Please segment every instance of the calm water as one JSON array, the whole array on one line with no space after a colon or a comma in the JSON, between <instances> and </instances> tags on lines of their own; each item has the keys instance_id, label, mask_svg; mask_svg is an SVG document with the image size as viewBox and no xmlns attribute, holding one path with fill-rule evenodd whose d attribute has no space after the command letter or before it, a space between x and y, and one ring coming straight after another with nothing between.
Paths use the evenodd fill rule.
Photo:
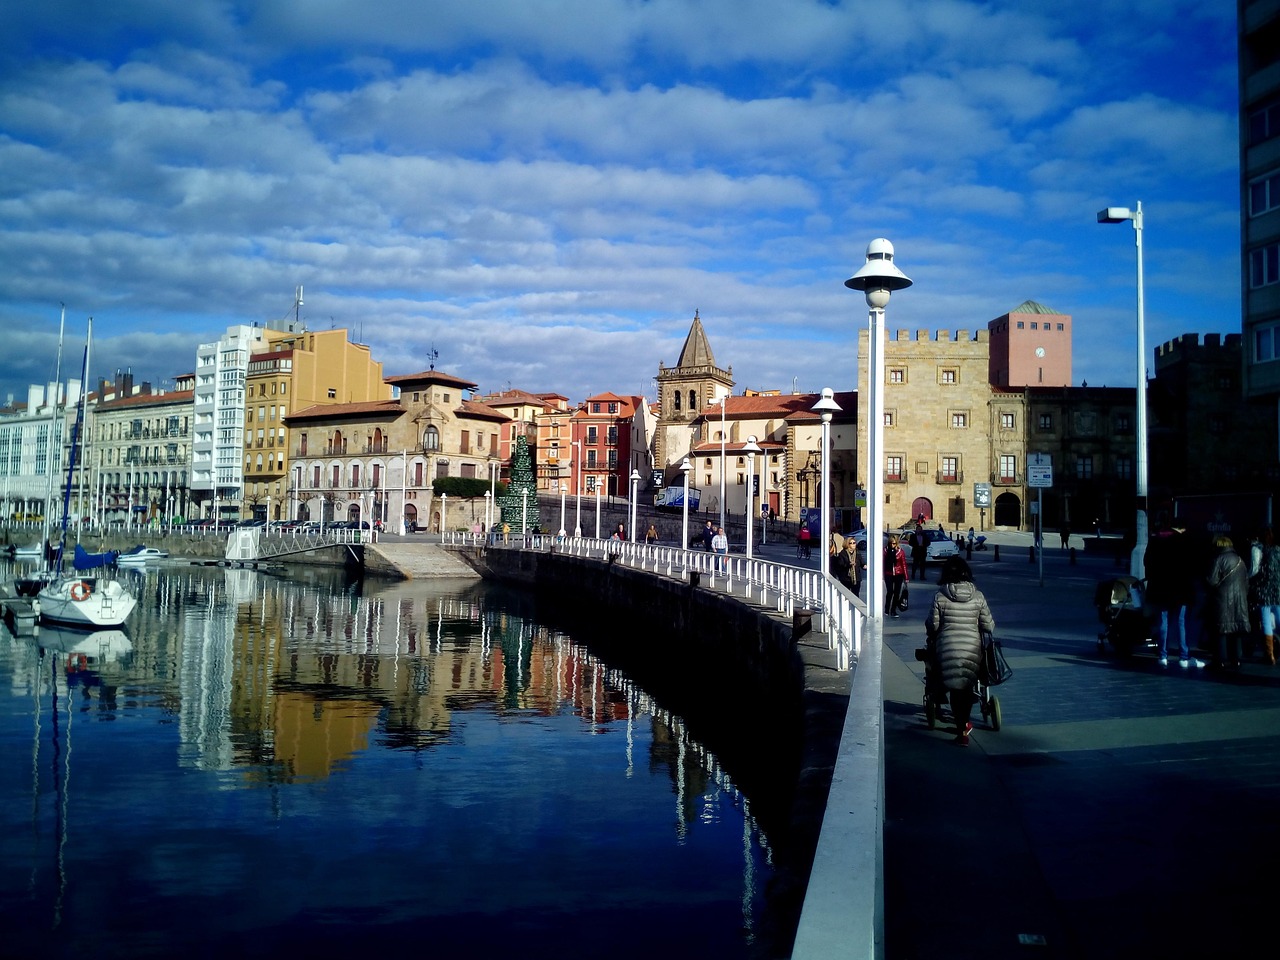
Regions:
<instances>
[{"instance_id":1,"label":"calm water","mask_svg":"<svg viewBox=\"0 0 1280 960\"><path fill-rule=\"evenodd\" d=\"M770 853L743 797L682 724L572 639L533 622L527 599L499 588L456 582L360 589L327 577L171 565L130 576L141 601L126 633L68 634L43 630L37 639L0 632L0 952L7 956L256 956L303 948L314 957L406 946L430 955L457 948L474 957L754 957L766 950L758 934Z\"/></svg>"}]
</instances>

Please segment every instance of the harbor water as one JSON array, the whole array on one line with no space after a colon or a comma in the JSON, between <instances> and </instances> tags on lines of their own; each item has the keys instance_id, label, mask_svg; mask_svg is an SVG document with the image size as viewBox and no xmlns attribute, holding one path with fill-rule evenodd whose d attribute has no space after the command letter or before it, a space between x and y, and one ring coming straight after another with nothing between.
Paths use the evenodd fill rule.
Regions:
<instances>
[{"instance_id":1,"label":"harbor water","mask_svg":"<svg viewBox=\"0 0 1280 960\"><path fill-rule=\"evenodd\" d=\"M762 929L772 852L748 800L683 720L589 651L589 640L538 623L530 597L497 586L463 581L364 584L300 566L285 574L169 563L126 575L140 602L126 630L88 634L41 628L34 638L0 632L0 923L6 955L56 957L274 956L295 949L312 958L399 947L437 956L454 949L476 957L760 957L774 955Z\"/></svg>"}]
</instances>

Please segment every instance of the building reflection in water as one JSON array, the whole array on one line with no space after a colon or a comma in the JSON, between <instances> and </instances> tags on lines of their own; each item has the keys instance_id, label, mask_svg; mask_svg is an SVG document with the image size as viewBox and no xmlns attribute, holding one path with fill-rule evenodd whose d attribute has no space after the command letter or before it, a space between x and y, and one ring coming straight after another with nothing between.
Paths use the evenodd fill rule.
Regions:
<instances>
[{"instance_id":1,"label":"building reflection in water","mask_svg":"<svg viewBox=\"0 0 1280 960\"><path fill-rule=\"evenodd\" d=\"M56 748L63 768L54 789L63 805L76 786L69 767L70 715L142 712L177 721L177 768L232 778L241 789L272 789L339 777L371 750L429 751L462 738L459 720L475 710L515 720L572 715L592 734L623 733L617 741L627 779L637 776L636 744L643 724L647 774L664 773L672 787L674 841L683 846L698 825L741 820L742 929L749 944L760 905L759 870L769 866L770 847L750 814L749 805L707 749L690 738L682 720L659 707L648 694L563 634L537 623L524 596L474 582L423 582L375 586L367 594L324 573L293 573L286 577L250 570L172 566L132 574L141 601L127 634L61 637L45 630L34 640L4 636L11 691L33 704L33 792L41 797L42 752ZM63 723L53 737L39 725L56 717ZM57 833L75 828L60 817ZM128 691L129 707L121 707L120 691Z\"/></svg>"}]
</instances>

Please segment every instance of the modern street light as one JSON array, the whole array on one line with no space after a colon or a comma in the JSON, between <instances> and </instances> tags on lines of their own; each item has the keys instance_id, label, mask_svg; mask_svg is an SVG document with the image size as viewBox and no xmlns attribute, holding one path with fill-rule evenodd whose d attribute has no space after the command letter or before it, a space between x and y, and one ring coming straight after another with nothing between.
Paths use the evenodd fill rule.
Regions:
<instances>
[{"instance_id":1,"label":"modern street light","mask_svg":"<svg viewBox=\"0 0 1280 960\"><path fill-rule=\"evenodd\" d=\"M757 443L755 435L749 435L743 449L747 454L748 467L747 472L745 519L746 525L746 555L749 560L753 555L752 545L754 502L752 487L754 480L755 455L762 451Z\"/></svg>"},{"instance_id":2,"label":"modern street light","mask_svg":"<svg viewBox=\"0 0 1280 960\"><path fill-rule=\"evenodd\" d=\"M565 520L565 501L567 490L567 486L562 482L559 487L561 501L560 510L560 524L558 532L558 537L562 540L566 537Z\"/></svg>"},{"instance_id":3,"label":"modern street light","mask_svg":"<svg viewBox=\"0 0 1280 960\"><path fill-rule=\"evenodd\" d=\"M767 457L761 455L760 486L761 505L760 516L762 521L761 540L761 546L767 544L768 513L768 499L766 478L767 464Z\"/></svg>"},{"instance_id":4,"label":"modern street light","mask_svg":"<svg viewBox=\"0 0 1280 960\"><path fill-rule=\"evenodd\" d=\"M820 509L821 513L821 534L823 541L823 548L820 552L820 570L825 577L830 574L830 543L831 539L830 518L830 426L834 412L843 410L833 399L834 393L830 387L822 389L820 398L811 409L820 414L822 424L821 437L822 444Z\"/></svg>"},{"instance_id":5,"label":"modern street light","mask_svg":"<svg viewBox=\"0 0 1280 960\"><path fill-rule=\"evenodd\" d=\"M522 507L522 519L521 534L526 536L528 532L527 513L527 503L528 489L521 489Z\"/></svg>"},{"instance_id":6,"label":"modern street light","mask_svg":"<svg viewBox=\"0 0 1280 960\"><path fill-rule=\"evenodd\" d=\"M683 550L689 548L688 526L689 494L689 474L693 468L687 455L682 461L679 468L683 476L683 503L682 526L682 539L681 544Z\"/></svg>"},{"instance_id":7,"label":"modern street light","mask_svg":"<svg viewBox=\"0 0 1280 960\"><path fill-rule=\"evenodd\" d=\"M595 491L596 502L595 521L595 539L599 540L601 537L601 500L603 485L597 480Z\"/></svg>"},{"instance_id":8,"label":"modern street light","mask_svg":"<svg viewBox=\"0 0 1280 960\"><path fill-rule=\"evenodd\" d=\"M628 535L633 542L636 538L635 530L636 525L638 490L638 485L641 478L639 470L634 467L630 477L631 508L630 513L630 526Z\"/></svg>"},{"instance_id":9,"label":"modern street light","mask_svg":"<svg viewBox=\"0 0 1280 960\"><path fill-rule=\"evenodd\" d=\"M1135 543L1130 562L1130 574L1140 580L1145 576L1144 559L1149 537L1147 504L1148 488L1147 383L1146 379L1143 260L1143 212L1140 200L1133 211L1126 207L1109 207L1097 212L1098 223L1118 223L1131 221L1134 229L1137 254L1137 339L1136 424L1137 437L1136 466L1136 514Z\"/></svg>"},{"instance_id":10,"label":"modern street light","mask_svg":"<svg viewBox=\"0 0 1280 960\"><path fill-rule=\"evenodd\" d=\"M720 527L724 529L725 523L726 479L725 471L726 465L726 434L727 430L726 419L727 400L729 395L725 394L720 401L722 416L722 421L719 470L720 474Z\"/></svg>"},{"instance_id":11,"label":"modern street light","mask_svg":"<svg viewBox=\"0 0 1280 960\"><path fill-rule=\"evenodd\" d=\"M581 488L582 484L581 455L581 442L575 439L571 444L575 451L573 472L576 478L575 505L575 521L574 536L579 539L582 535L581 520Z\"/></svg>"},{"instance_id":12,"label":"modern street light","mask_svg":"<svg viewBox=\"0 0 1280 960\"><path fill-rule=\"evenodd\" d=\"M865 264L844 284L848 288L864 292L869 311L869 349L867 379L869 410L867 475L868 497L867 575L868 585L867 600L869 618L881 621L884 612L883 551L879 546L884 524L883 485L884 455L884 383L885 371L884 312L892 292L909 287L913 282L893 263L894 251L892 243L885 238L876 238L868 245Z\"/></svg>"},{"instance_id":13,"label":"modern street light","mask_svg":"<svg viewBox=\"0 0 1280 960\"><path fill-rule=\"evenodd\" d=\"M492 515L491 510L493 501L491 491L485 491L485 537L487 541L491 535L492 527Z\"/></svg>"},{"instance_id":14,"label":"modern street light","mask_svg":"<svg viewBox=\"0 0 1280 960\"><path fill-rule=\"evenodd\" d=\"M441 508L440 533L442 541L444 540L445 532L447 528L447 494L441 492Z\"/></svg>"}]
</instances>

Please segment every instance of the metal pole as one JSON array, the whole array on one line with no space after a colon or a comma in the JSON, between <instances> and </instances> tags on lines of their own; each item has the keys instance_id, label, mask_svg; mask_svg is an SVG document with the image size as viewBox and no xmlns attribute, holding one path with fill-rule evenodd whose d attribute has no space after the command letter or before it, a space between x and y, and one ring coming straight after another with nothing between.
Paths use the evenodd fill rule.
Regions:
<instances>
[{"instance_id":1,"label":"metal pole","mask_svg":"<svg viewBox=\"0 0 1280 960\"><path fill-rule=\"evenodd\" d=\"M1141 201L1136 204L1133 222L1136 240L1137 264L1137 422L1136 527L1135 545L1131 559L1131 575L1138 578L1145 577L1144 559L1149 537L1147 503L1148 487L1147 385L1145 373L1145 331L1144 308L1143 241L1143 213Z\"/></svg>"},{"instance_id":2,"label":"metal pole","mask_svg":"<svg viewBox=\"0 0 1280 960\"><path fill-rule=\"evenodd\" d=\"M753 557L752 541L753 537L753 520L754 502L751 487L754 477L755 453L748 453L748 466L745 513L746 537L746 555L749 560Z\"/></svg>"},{"instance_id":3,"label":"metal pole","mask_svg":"<svg viewBox=\"0 0 1280 960\"><path fill-rule=\"evenodd\" d=\"M831 536L829 510L829 438L831 417L829 413L823 413L822 418L821 440L822 444L821 514L822 548L820 552L820 570L824 577L829 576L830 556L829 548ZM868 553L870 550L870 543L868 543Z\"/></svg>"},{"instance_id":4,"label":"metal pole","mask_svg":"<svg viewBox=\"0 0 1280 960\"><path fill-rule=\"evenodd\" d=\"M601 536L601 498L603 485L597 481L595 490L596 498L595 527L595 539L599 540Z\"/></svg>"},{"instance_id":5,"label":"metal pole","mask_svg":"<svg viewBox=\"0 0 1280 960\"><path fill-rule=\"evenodd\" d=\"M872 306L869 311L869 375L868 379L869 413L868 474L867 587L868 616L876 621L883 618L884 596L882 531L883 527L884 413L883 381L885 360L884 353L884 309Z\"/></svg>"},{"instance_id":6,"label":"metal pole","mask_svg":"<svg viewBox=\"0 0 1280 960\"><path fill-rule=\"evenodd\" d=\"M688 480L690 469L689 459L686 457L681 467L683 478L683 495L682 532L682 536L681 549L688 549L689 544L688 531L688 517L689 499L688 495L689 489Z\"/></svg>"},{"instance_id":7,"label":"metal pole","mask_svg":"<svg viewBox=\"0 0 1280 960\"><path fill-rule=\"evenodd\" d=\"M725 527L726 478L725 474L726 464L726 416L728 393L721 398L722 416L722 425L720 451L720 463L719 467L720 475L720 528Z\"/></svg>"}]
</instances>

